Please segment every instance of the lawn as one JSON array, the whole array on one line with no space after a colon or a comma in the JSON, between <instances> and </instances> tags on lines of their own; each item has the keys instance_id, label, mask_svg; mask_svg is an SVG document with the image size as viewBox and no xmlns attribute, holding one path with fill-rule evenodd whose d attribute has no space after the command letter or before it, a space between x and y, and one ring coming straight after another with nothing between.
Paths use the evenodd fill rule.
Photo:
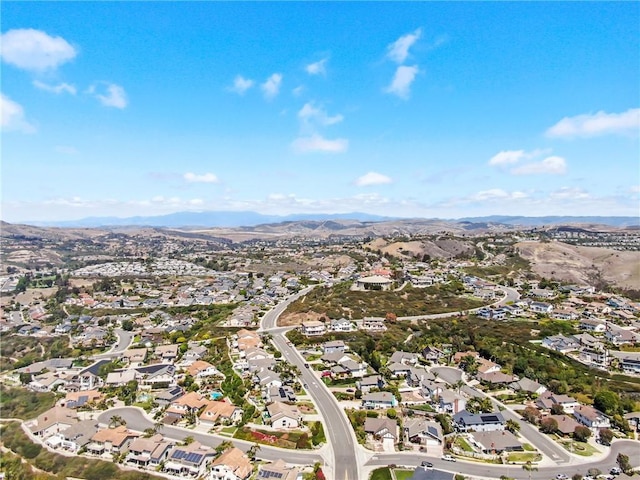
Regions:
<instances>
[{"instance_id":1,"label":"lawn","mask_svg":"<svg viewBox=\"0 0 640 480\"><path fill-rule=\"evenodd\" d=\"M596 453L601 453L588 443L578 442L571 440L567 441L561 441L560 444L568 451L581 456L590 456Z\"/></svg>"},{"instance_id":2,"label":"lawn","mask_svg":"<svg viewBox=\"0 0 640 480\"><path fill-rule=\"evenodd\" d=\"M225 427L221 429L219 433L222 435L233 437L237 429L237 428L233 426L228 426L230 427Z\"/></svg>"},{"instance_id":3,"label":"lawn","mask_svg":"<svg viewBox=\"0 0 640 480\"><path fill-rule=\"evenodd\" d=\"M468 443L465 439L461 437L457 437L454 443L464 451L469 452L473 452L474 450Z\"/></svg>"},{"instance_id":4,"label":"lawn","mask_svg":"<svg viewBox=\"0 0 640 480\"><path fill-rule=\"evenodd\" d=\"M370 477L370 480L393 480L392 477L390 469L387 467L382 467L384 468L380 468L373 471Z\"/></svg>"},{"instance_id":5,"label":"lawn","mask_svg":"<svg viewBox=\"0 0 640 480\"><path fill-rule=\"evenodd\" d=\"M408 480L412 477L414 472L411 470L398 469L394 469L393 472L393 476L395 476L396 480Z\"/></svg>"},{"instance_id":6,"label":"lawn","mask_svg":"<svg viewBox=\"0 0 640 480\"><path fill-rule=\"evenodd\" d=\"M539 453L521 452L513 452L508 454L507 459L508 462L521 463L525 463L528 461L535 463L541 461L542 457Z\"/></svg>"}]
</instances>

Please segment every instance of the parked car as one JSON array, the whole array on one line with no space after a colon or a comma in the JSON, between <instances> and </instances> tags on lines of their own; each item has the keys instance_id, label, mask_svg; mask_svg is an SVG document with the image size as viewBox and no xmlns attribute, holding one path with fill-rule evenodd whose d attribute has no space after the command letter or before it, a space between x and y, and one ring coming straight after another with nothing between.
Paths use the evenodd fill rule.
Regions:
<instances>
[{"instance_id":1,"label":"parked car","mask_svg":"<svg viewBox=\"0 0 640 480\"><path fill-rule=\"evenodd\" d=\"M433 464L430 462L426 461L422 461L421 464L422 467L431 468L433 468Z\"/></svg>"},{"instance_id":2,"label":"parked car","mask_svg":"<svg viewBox=\"0 0 640 480\"><path fill-rule=\"evenodd\" d=\"M620 475L622 472L620 468L618 467L613 467L610 471L609 473L612 475Z\"/></svg>"},{"instance_id":3,"label":"parked car","mask_svg":"<svg viewBox=\"0 0 640 480\"><path fill-rule=\"evenodd\" d=\"M568 476L564 474L557 474L555 478L557 480L568 480Z\"/></svg>"},{"instance_id":4,"label":"parked car","mask_svg":"<svg viewBox=\"0 0 640 480\"><path fill-rule=\"evenodd\" d=\"M442 460L453 462L456 462L456 458L448 454L446 454L441 457Z\"/></svg>"}]
</instances>

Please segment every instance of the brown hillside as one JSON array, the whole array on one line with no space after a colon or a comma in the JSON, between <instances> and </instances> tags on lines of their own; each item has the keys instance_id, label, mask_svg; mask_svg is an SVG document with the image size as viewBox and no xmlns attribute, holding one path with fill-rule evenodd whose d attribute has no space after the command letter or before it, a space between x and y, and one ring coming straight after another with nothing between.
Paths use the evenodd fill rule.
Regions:
<instances>
[{"instance_id":1,"label":"brown hillside","mask_svg":"<svg viewBox=\"0 0 640 480\"><path fill-rule=\"evenodd\" d=\"M581 283L593 283L593 279L599 276L607 282L620 287L637 289L640 285L640 252L620 251L605 248L573 246L560 242L541 243L530 241L516 244L521 256L531 262L532 270L540 276L557 280Z\"/></svg>"}]
</instances>

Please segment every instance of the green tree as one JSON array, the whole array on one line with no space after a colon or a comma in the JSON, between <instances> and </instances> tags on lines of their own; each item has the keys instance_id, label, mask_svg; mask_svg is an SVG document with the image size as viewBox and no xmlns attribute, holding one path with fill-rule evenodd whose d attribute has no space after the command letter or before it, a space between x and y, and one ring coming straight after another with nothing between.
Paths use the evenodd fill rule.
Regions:
<instances>
[{"instance_id":1,"label":"green tree","mask_svg":"<svg viewBox=\"0 0 640 480\"><path fill-rule=\"evenodd\" d=\"M599 437L600 441L604 443L606 445L610 445L614 437L613 431L607 428L604 428L599 431Z\"/></svg>"},{"instance_id":2,"label":"green tree","mask_svg":"<svg viewBox=\"0 0 640 480\"><path fill-rule=\"evenodd\" d=\"M625 454L619 453L616 460L618 465L622 471L626 474L630 473L632 469L632 468L629 457Z\"/></svg>"},{"instance_id":3,"label":"green tree","mask_svg":"<svg viewBox=\"0 0 640 480\"><path fill-rule=\"evenodd\" d=\"M520 424L516 421L512 419L510 419L506 421L506 429L511 432L515 434L520 431Z\"/></svg>"},{"instance_id":4,"label":"green tree","mask_svg":"<svg viewBox=\"0 0 640 480\"><path fill-rule=\"evenodd\" d=\"M612 415L619 412L620 407L620 398L618 394L614 392L607 390L600 390L594 397L594 407L608 415Z\"/></svg>"},{"instance_id":5,"label":"green tree","mask_svg":"<svg viewBox=\"0 0 640 480\"><path fill-rule=\"evenodd\" d=\"M555 433L558 429L558 424L556 420L552 418L548 417L543 419L542 419L540 423L540 431L543 433L551 434Z\"/></svg>"},{"instance_id":6,"label":"green tree","mask_svg":"<svg viewBox=\"0 0 640 480\"><path fill-rule=\"evenodd\" d=\"M538 468L534 465L532 463L529 459L524 466L523 464L522 467L525 471L527 471L528 472L529 480L531 480L531 473L534 471L538 471Z\"/></svg>"},{"instance_id":7,"label":"green tree","mask_svg":"<svg viewBox=\"0 0 640 480\"><path fill-rule=\"evenodd\" d=\"M585 442L591 437L592 433L590 429L588 427L584 426L577 426L574 431L573 434L573 438L577 441L581 442Z\"/></svg>"}]
</instances>

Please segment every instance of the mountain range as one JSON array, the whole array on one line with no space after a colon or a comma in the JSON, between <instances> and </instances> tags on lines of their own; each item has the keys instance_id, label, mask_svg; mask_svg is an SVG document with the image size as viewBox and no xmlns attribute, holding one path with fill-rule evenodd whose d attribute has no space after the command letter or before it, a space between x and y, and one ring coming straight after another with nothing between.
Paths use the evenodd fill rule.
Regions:
<instances>
[{"instance_id":1,"label":"mountain range","mask_svg":"<svg viewBox=\"0 0 640 480\"><path fill-rule=\"evenodd\" d=\"M388 217L359 212L336 214L313 213L309 214L295 214L283 216L262 214L250 211L204 211L202 212L180 212L158 216L112 217L89 217L77 220L44 222L36 221L23 223L30 225L48 227L72 227L79 228L129 226L178 227L246 227L285 222L309 221L350 220L362 222L380 222L398 220L413 220L408 218ZM457 219L430 219L455 222L484 223L531 227L574 224L606 225L614 227L640 227L640 217L606 216L549 216L541 217L492 215L481 217L469 217Z\"/></svg>"}]
</instances>

